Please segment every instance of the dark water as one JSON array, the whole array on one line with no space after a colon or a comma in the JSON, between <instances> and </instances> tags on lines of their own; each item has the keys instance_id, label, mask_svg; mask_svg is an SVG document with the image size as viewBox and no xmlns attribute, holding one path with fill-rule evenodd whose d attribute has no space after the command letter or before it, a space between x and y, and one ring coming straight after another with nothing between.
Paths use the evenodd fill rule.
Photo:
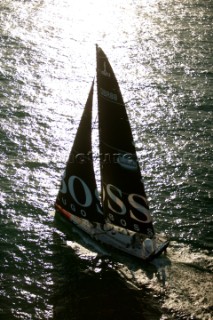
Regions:
<instances>
[{"instance_id":1,"label":"dark water","mask_svg":"<svg viewBox=\"0 0 213 320\"><path fill-rule=\"evenodd\" d=\"M0 282L0 319L83 319L87 318L100 319L197 319L212 320L212 282L213 258L212 207L213 157L212 144L213 50L212 35L213 5L212 0L155 0L101 1L39 0L24 1L1 0L0 5L0 110L1 117L0 130L1 151L0 156L1 187L0 200ZM72 228L71 231L59 221L55 221L51 213L59 185L59 182L95 71L95 43L99 44L107 54L118 78L131 121L145 184L153 214L157 232L168 232L173 239L168 254L147 265L97 245Z\"/></svg>"}]
</instances>

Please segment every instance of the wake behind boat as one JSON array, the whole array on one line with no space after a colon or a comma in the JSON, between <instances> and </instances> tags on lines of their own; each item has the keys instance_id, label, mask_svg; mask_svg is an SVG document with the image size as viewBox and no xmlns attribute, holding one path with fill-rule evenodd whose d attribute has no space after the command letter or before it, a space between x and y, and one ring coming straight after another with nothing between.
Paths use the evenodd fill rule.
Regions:
<instances>
[{"instance_id":1,"label":"wake behind boat","mask_svg":"<svg viewBox=\"0 0 213 320\"><path fill-rule=\"evenodd\" d=\"M155 233L138 162L130 125L118 83L112 68L104 52L97 45L96 49L97 59L97 73L96 77L98 101L99 138L101 185L101 198L97 189L92 153L92 113L94 85L93 81L85 107L69 157L55 204L56 211L98 241L102 242L143 260L149 260L164 252L170 241L159 242Z\"/></svg>"}]
</instances>

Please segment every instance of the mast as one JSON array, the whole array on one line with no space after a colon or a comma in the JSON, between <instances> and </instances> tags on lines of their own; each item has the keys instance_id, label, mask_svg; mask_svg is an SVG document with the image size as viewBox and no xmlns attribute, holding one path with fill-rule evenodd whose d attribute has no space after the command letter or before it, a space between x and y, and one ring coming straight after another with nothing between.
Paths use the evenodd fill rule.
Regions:
<instances>
[{"instance_id":1,"label":"mast","mask_svg":"<svg viewBox=\"0 0 213 320\"><path fill-rule=\"evenodd\" d=\"M97 81L98 103L99 124L100 146L100 159L102 187L102 199L104 215L111 223L152 237L154 233L153 227L146 195L135 150L131 129L123 100L118 83L112 68L105 54L100 47L96 46L97 62Z\"/></svg>"}]
</instances>

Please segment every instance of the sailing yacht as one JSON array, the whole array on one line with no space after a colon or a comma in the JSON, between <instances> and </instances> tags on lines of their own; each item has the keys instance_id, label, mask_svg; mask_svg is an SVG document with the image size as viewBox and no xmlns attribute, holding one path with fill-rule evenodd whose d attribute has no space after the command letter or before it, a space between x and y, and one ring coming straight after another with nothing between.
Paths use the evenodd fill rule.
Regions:
<instances>
[{"instance_id":1,"label":"sailing yacht","mask_svg":"<svg viewBox=\"0 0 213 320\"><path fill-rule=\"evenodd\" d=\"M168 240L160 241L155 233L145 190L137 157L130 125L122 95L115 75L106 55L100 47L96 45L97 68L96 81L93 80L89 94L66 166L55 205L55 209L60 216L64 217L99 242L104 243L143 260L150 260L161 254L169 244ZM92 154L92 116L94 88L97 84L98 106L99 156L100 161L101 193L98 192Z\"/></svg>"}]
</instances>

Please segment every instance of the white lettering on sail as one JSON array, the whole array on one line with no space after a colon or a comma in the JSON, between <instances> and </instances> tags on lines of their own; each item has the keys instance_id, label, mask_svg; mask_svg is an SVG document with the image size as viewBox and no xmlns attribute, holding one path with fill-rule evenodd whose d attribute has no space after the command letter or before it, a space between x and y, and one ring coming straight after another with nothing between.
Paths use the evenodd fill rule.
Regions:
<instances>
[{"instance_id":1,"label":"white lettering on sail","mask_svg":"<svg viewBox=\"0 0 213 320\"><path fill-rule=\"evenodd\" d=\"M109 72L107 71L106 67L106 63L104 60L104 70L101 71L101 74L107 77L110 77L111 76Z\"/></svg>"},{"instance_id":2,"label":"white lettering on sail","mask_svg":"<svg viewBox=\"0 0 213 320\"><path fill-rule=\"evenodd\" d=\"M115 220L114 215L110 213L109 215L109 219L113 222Z\"/></svg>"},{"instance_id":3,"label":"white lettering on sail","mask_svg":"<svg viewBox=\"0 0 213 320\"><path fill-rule=\"evenodd\" d=\"M126 208L124 204L121 200L120 198L119 198L113 193L114 191L117 192L120 197L122 197L122 191L114 186L110 184L108 184L106 189L109 196L116 206L120 208L120 211L117 211L111 204L109 200L108 201L108 206L110 210L117 214L123 215L126 214Z\"/></svg>"},{"instance_id":4,"label":"white lettering on sail","mask_svg":"<svg viewBox=\"0 0 213 320\"><path fill-rule=\"evenodd\" d=\"M73 204L70 205L72 211L75 212L76 212L76 206Z\"/></svg>"},{"instance_id":5,"label":"white lettering on sail","mask_svg":"<svg viewBox=\"0 0 213 320\"><path fill-rule=\"evenodd\" d=\"M82 209L80 212L83 217L86 217L87 214L86 214L85 210Z\"/></svg>"},{"instance_id":6,"label":"white lettering on sail","mask_svg":"<svg viewBox=\"0 0 213 320\"><path fill-rule=\"evenodd\" d=\"M137 170L138 166L137 161L133 158L132 154L131 154L125 153L127 154L118 154L118 156L116 160L117 160L117 162L122 168L133 171Z\"/></svg>"},{"instance_id":7,"label":"white lettering on sail","mask_svg":"<svg viewBox=\"0 0 213 320\"><path fill-rule=\"evenodd\" d=\"M89 188L85 182L81 178L77 176L71 176L68 181L68 189L72 197L76 204L77 204L84 208L88 207L92 204L93 200L92 194ZM139 229L137 222L144 223L150 223L152 220L149 210L144 206L140 203L142 199L146 203L148 199L138 194L129 194L128 199L129 205L132 207L129 212L131 218L136 222L134 227L136 231ZM112 184L107 184L105 193L105 188L103 188L103 201L105 201L106 194L107 191L107 205L110 211L116 214L120 215L124 215L127 213L127 209L122 199L123 194L121 190ZM97 200L96 207L98 213L103 214L102 208L100 204L99 194L97 188L95 191L95 196ZM76 181L79 185L79 182L82 189L81 194L83 191L85 200L79 199L76 188ZM67 188L64 180L63 179L63 194ZM122 219L120 221L121 225L126 226L126 220ZM76 210L76 206L73 204L71 204L71 208L74 213ZM114 219L113 214L109 212L109 217L112 222ZM82 216L86 216L86 212L82 209L80 212Z\"/></svg>"},{"instance_id":8,"label":"white lettering on sail","mask_svg":"<svg viewBox=\"0 0 213 320\"><path fill-rule=\"evenodd\" d=\"M114 93L109 91L102 88L100 88L100 91L101 95L113 101L117 101L117 94Z\"/></svg>"},{"instance_id":9,"label":"white lettering on sail","mask_svg":"<svg viewBox=\"0 0 213 320\"><path fill-rule=\"evenodd\" d=\"M79 205L83 207L89 207L92 203L92 195L90 190L84 181L80 178L76 176L71 176L68 181L68 185L69 191L75 202ZM74 188L75 180L78 180L81 184L85 194L85 202L83 203L80 202L76 196L76 194Z\"/></svg>"},{"instance_id":10,"label":"white lettering on sail","mask_svg":"<svg viewBox=\"0 0 213 320\"><path fill-rule=\"evenodd\" d=\"M64 171L64 173L62 177L61 185L60 192L65 194L66 192L67 194L67 187L65 182L64 179L66 175Z\"/></svg>"},{"instance_id":11,"label":"white lettering on sail","mask_svg":"<svg viewBox=\"0 0 213 320\"><path fill-rule=\"evenodd\" d=\"M126 227L127 223L126 224L126 220L122 219L121 218L120 223L123 227Z\"/></svg>"},{"instance_id":12,"label":"white lettering on sail","mask_svg":"<svg viewBox=\"0 0 213 320\"><path fill-rule=\"evenodd\" d=\"M67 200L66 199L62 197L62 202L65 206L67 204Z\"/></svg>"},{"instance_id":13,"label":"white lettering on sail","mask_svg":"<svg viewBox=\"0 0 213 320\"><path fill-rule=\"evenodd\" d=\"M134 224L133 226L135 231L138 232L140 231L140 228L138 224Z\"/></svg>"},{"instance_id":14,"label":"white lettering on sail","mask_svg":"<svg viewBox=\"0 0 213 320\"><path fill-rule=\"evenodd\" d=\"M136 209L136 210L140 212L140 216L141 215L142 212L144 219L140 219L142 218L139 216L136 216L136 213L133 213L132 209L130 212L130 214L131 218L137 221L144 223L150 223L152 220L149 210L144 207L144 206L137 202L135 198L141 198L141 199L146 201L146 200L143 196L136 194L131 194L128 196L128 200L132 207Z\"/></svg>"}]
</instances>

